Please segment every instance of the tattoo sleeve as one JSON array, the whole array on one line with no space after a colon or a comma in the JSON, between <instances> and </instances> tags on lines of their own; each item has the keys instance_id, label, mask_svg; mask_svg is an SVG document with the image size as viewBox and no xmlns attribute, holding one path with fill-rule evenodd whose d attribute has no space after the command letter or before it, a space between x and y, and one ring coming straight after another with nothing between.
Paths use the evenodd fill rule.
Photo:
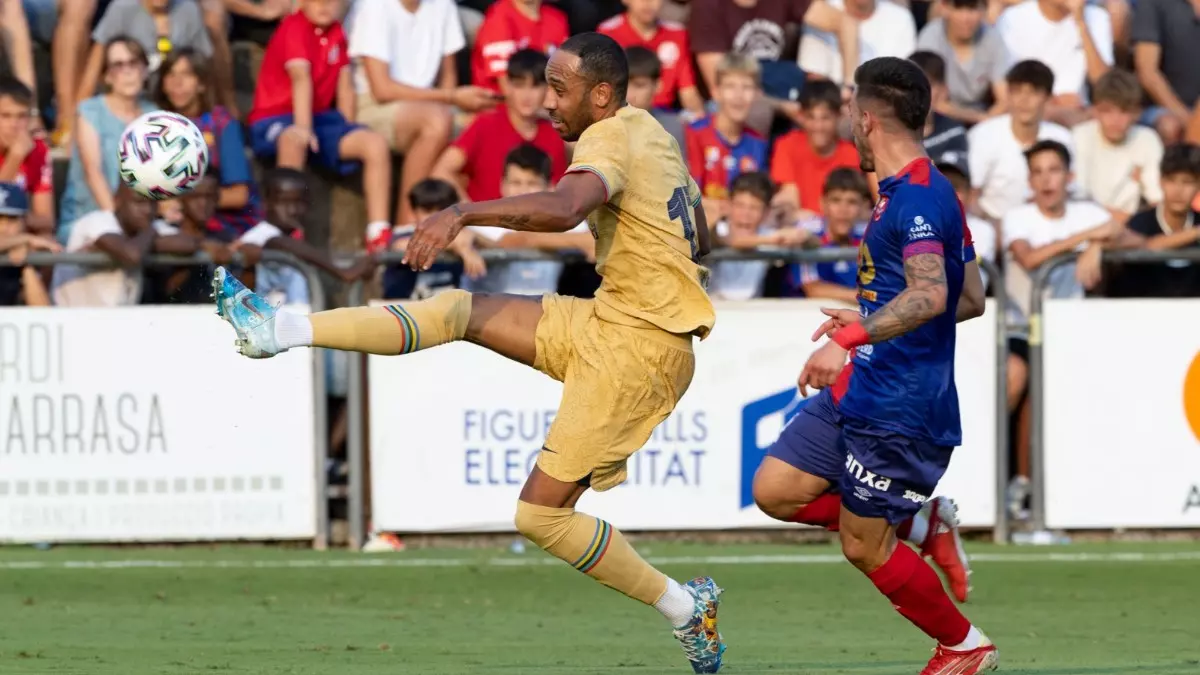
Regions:
<instances>
[{"instance_id":1,"label":"tattoo sleeve","mask_svg":"<svg viewBox=\"0 0 1200 675\"><path fill-rule=\"evenodd\" d=\"M943 256L935 253L919 253L906 259L904 265L906 280L906 289L880 309L863 320L863 325L869 336L872 344L884 341L911 331L945 311L948 290Z\"/></svg>"}]
</instances>

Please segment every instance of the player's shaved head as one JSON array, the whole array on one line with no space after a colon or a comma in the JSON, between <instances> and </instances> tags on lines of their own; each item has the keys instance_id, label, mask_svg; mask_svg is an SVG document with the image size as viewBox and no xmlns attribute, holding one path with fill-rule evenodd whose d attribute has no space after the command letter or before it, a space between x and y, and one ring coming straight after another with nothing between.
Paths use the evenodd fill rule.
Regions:
<instances>
[{"instance_id":1,"label":"player's shaved head","mask_svg":"<svg viewBox=\"0 0 1200 675\"><path fill-rule=\"evenodd\" d=\"M545 104L556 130L563 139L569 142L577 140L583 131L599 120L611 116L624 105L628 84L628 64L624 50L612 38L596 33L582 33L569 38L551 57L546 71L549 88Z\"/></svg>"}]
</instances>

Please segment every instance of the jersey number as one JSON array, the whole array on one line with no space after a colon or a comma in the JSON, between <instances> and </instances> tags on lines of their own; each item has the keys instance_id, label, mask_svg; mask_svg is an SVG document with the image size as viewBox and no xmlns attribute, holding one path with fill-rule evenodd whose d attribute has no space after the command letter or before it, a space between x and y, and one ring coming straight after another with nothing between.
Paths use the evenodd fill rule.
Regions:
<instances>
[{"instance_id":1,"label":"jersey number","mask_svg":"<svg viewBox=\"0 0 1200 675\"><path fill-rule=\"evenodd\" d=\"M870 252L865 241L859 245L857 261L858 271L857 281L860 287L866 287L875 279L876 273L876 269Z\"/></svg>"},{"instance_id":2,"label":"jersey number","mask_svg":"<svg viewBox=\"0 0 1200 675\"><path fill-rule=\"evenodd\" d=\"M678 187L674 191L667 205L669 219L673 221L680 220L682 224L684 238L688 241L690 248L690 256L693 261L697 260L698 249L695 228L689 208L687 189L683 187Z\"/></svg>"}]
</instances>

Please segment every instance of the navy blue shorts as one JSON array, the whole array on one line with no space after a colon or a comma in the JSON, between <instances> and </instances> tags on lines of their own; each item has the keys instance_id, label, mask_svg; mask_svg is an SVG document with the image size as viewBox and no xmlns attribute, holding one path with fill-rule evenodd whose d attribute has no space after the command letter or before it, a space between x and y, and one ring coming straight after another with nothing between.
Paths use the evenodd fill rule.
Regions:
<instances>
[{"instance_id":1,"label":"navy blue shorts","mask_svg":"<svg viewBox=\"0 0 1200 675\"><path fill-rule=\"evenodd\" d=\"M766 453L804 472L826 479L841 496L843 505L854 514L869 518L882 518L893 524L902 522L916 513L931 495L948 466L953 448L912 439L898 433L865 425L843 417L836 407L829 389L824 389L807 404L784 429Z\"/></svg>"},{"instance_id":2,"label":"navy blue shorts","mask_svg":"<svg viewBox=\"0 0 1200 675\"><path fill-rule=\"evenodd\" d=\"M867 518L882 518L892 524L900 523L914 515L930 497L949 465L953 448L910 438L898 433L843 418L841 440L844 451L844 467L838 486L844 508L859 516Z\"/></svg>"},{"instance_id":3,"label":"navy blue shorts","mask_svg":"<svg viewBox=\"0 0 1200 675\"><path fill-rule=\"evenodd\" d=\"M342 161L339 151L340 141L347 135L362 126L348 122L338 110L328 110L313 115L313 132L317 139L319 148L316 153L310 153L321 165L342 175L350 174L359 167L359 161ZM292 114L268 117L250 124L250 137L252 150L256 156L273 157L277 155L277 141L280 134L295 122Z\"/></svg>"},{"instance_id":4,"label":"navy blue shorts","mask_svg":"<svg viewBox=\"0 0 1200 675\"><path fill-rule=\"evenodd\" d=\"M802 408L782 431L779 437L767 450L767 456L774 457L802 471L825 479L836 487L842 474L846 455L840 446L841 426L841 417L834 404L831 392L828 388L821 391Z\"/></svg>"}]
</instances>

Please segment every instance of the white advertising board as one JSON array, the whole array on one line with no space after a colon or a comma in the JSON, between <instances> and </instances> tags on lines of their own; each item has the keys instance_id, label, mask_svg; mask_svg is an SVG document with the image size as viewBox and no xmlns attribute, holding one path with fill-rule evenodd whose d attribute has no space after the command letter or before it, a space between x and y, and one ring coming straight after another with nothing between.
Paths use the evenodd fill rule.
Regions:
<instances>
[{"instance_id":1,"label":"white advertising board","mask_svg":"<svg viewBox=\"0 0 1200 675\"><path fill-rule=\"evenodd\" d=\"M540 373L474 345L459 343L400 357L368 357L373 525L378 529L396 531L510 531L516 499L556 412L562 386ZM756 510L751 495L751 481L767 447L775 440L797 395L795 382L805 360L815 347L808 337L823 320L818 303L807 301L757 301L718 304L718 325L708 340L697 344L697 370L691 386L672 416L659 427L645 447L629 460L629 481L606 493L584 495L580 507L628 529L717 529L779 525ZM965 443L956 455L938 493L957 496L965 525L987 526L994 523L995 350L993 314L962 326L957 364Z\"/></svg>"},{"instance_id":2,"label":"white advertising board","mask_svg":"<svg viewBox=\"0 0 1200 675\"><path fill-rule=\"evenodd\" d=\"M233 331L206 306L89 309L6 308L0 322L0 542L83 541L111 542L310 538L316 534L316 504L312 353L305 349L258 362L236 354Z\"/></svg>"},{"instance_id":3,"label":"white advertising board","mask_svg":"<svg viewBox=\"0 0 1200 675\"><path fill-rule=\"evenodd\" d=\"M1047 526L1054 528L1200 528L1200 300L1047 300L1044 313L1045 413L1045 485Z\"/></svg>"}]
</instances>

